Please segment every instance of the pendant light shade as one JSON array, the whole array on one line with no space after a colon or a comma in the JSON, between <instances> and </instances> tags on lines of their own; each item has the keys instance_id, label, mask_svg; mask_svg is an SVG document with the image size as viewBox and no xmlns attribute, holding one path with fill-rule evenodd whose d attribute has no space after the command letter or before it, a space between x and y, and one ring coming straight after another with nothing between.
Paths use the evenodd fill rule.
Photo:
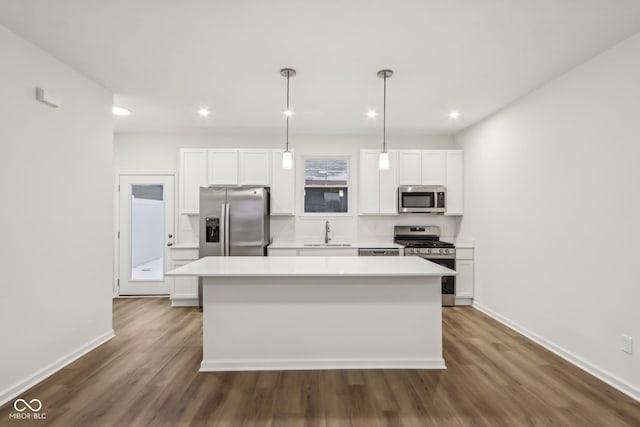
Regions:
<instances>
[{"instance_id":1,"label":"pendant light shade","mask_svg":"<svg viewBox=\"0 0 640 427\"><path fill-rule=\"evenodd\" d=\"M292 169L293 165L293 153L287 149L283 152L282 161L282 168L286 170L288 170Z\"/></svg>"},{"instance_id":2,"label":"pendant light shade","mask_svg":"<svg viewBox=\"0 0 640 427\"><path fill-rule=\"evenodd\" d=\"M388 170L390 167L389 153L387 152L381 152L379 156L379 169L382 170Z\"/></svg>"},{"instance_id":3,"label":"pendant light shade","mask_svg":"<svg viewBox=\"0 0 640 427\"><path fill-rule=\"evenodd\" d=\"M381 151L379 157L379 170L388 170L390 166L389 154L387 150L386 135L386 83L387 79L393 75L393 71L389 69L385 69L378 71L377 76L383 79L384 82L383 87L383 138Z\"/></svg>"},{"instance_id":4,"label":"pendant light shade","mask_svg":"<svg viewBox=\"0 0 640 427\"><path fill-rule=\"evenodd\" d=\"M289 148L289 119L292 114L289 103L289 84L290 78L296 76L296 71L291 68L284 68L280 70L280 74L287 79L286 102L286 108L285 112L286 122L286 136L285 149L283 153L282 160L282 168L286 170L292 169L293 165L293 154Z\"/></svg>"}]
</instances>

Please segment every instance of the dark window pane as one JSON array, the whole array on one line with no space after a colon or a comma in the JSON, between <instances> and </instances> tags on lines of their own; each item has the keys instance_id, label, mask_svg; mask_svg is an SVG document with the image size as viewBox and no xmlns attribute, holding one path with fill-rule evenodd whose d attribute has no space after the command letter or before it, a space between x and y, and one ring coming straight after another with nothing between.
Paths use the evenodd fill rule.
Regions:
<instances>
[{"instance_id":1,"label":"dark window pane","mask_svg":"<svg viewBox=\"0 0 640 427\"><path fill-rule=\"evenodd\" d=\"M157 200L163 200L163 185L132 185L132 195L136 198L140 199Z\"/></svg>"},{"instance_id":2,"label":"dark window pane","mask_svg":"<svg viewBox=\"0 0 640 427\"><path fill-rule=\"evenodd\" d=\"M341 188L315 188L305 187L305 193L304 208L305 212L348 212L348 188L345 187Z\"/></svg>"}]
</instances>

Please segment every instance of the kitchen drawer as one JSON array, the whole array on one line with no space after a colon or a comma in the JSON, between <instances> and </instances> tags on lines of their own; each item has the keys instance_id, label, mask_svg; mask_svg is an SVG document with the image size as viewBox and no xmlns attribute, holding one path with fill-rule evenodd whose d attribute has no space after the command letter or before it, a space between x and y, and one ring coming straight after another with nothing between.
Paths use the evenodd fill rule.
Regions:
<instances>
[{"instance_id":1,"label":"kitchen drawer","mask_svg":"<svg viewBox=\"0 0 640 427\"><path fill-rule=\"evenodd\" d=\"M298 249L298 256L358 256L358 248L311 248L309 249Z\"/></svg>"},{"instance_id":2,"label":"kitchen drawer","mask_svg":"<svg viewBox=\"0 0 640 427\"><path fill-rule=\"evenodd\" d=\"M198 253L200 251L196 248L171 248L171 260L183 260L194 261L198 259Z\"/></svg>"},{"instance_id":3,"label":"kitchen drawer","mask_svg":"<svg viewBox=\"0 0 640 427\"><path fill-rule=\"evenodd\" d=\"M456 259L461 259L472 260L473 258L473 252L474 250L470 248L456 248Z\"/></svg>"}]
</instances>

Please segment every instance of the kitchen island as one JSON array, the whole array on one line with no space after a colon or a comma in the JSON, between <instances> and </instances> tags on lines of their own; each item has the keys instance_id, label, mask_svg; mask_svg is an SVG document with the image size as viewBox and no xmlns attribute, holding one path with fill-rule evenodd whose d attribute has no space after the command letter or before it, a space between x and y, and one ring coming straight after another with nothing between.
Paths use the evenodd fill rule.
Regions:
<instances>
[{"instance_id":1,"label":"kitchen island","mask_svg":"<svg viewBox=\"0 0 640 427\"><path fill-rule=\"evenodd\" d=\"M171 271L166 275L181 276L198 276L203 278L203 358L200 371L393 368L444 369L445 365L442 355L441 281L442 275L456 275L453 271L418 257L321 257L206 257Z\"/></svg>"}]
</instances>

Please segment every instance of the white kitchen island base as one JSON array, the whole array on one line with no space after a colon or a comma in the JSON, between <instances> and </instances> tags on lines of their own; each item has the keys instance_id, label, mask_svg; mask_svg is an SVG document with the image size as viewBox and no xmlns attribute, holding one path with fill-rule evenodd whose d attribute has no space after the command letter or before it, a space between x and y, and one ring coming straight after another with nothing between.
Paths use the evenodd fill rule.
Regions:
<instances>
[{"instance_id":1,"label":"white kitchen island base","mask_svg":"<svg viewBox=\"0 0 640 427\"><path fill-rule=\"evenodd\" d=\"M205 277L203 285L203 326L204 330L202 371L313 369L383 368L445 369L442 353L440 279L419 277L392 278L382 277L235 277L215 278Z\"/></svg>"},{"instance_id":2,"label":"white kitchen island base","mask_svg":"<svg viewBox=\"0 0 640 427\"><path fill-rule=\"evenodd\" d=\"M441 276L455 272L417 257L270 257L207 257L168 273L174 275L196 273L203 278L203 359L200 370L207 371L403 368L416 369L446 369L442 355Z\"/></svg>"}]
</instances>

